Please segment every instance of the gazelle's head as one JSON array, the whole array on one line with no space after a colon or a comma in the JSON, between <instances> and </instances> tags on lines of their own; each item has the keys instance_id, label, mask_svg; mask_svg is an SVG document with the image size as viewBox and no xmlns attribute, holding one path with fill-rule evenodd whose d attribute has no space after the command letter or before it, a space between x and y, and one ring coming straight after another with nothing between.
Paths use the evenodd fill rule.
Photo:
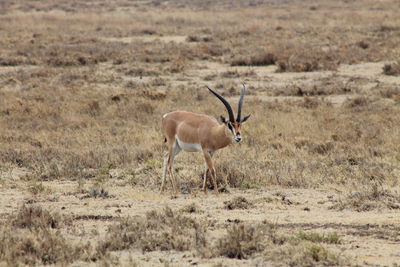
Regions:
<instances>
[{"instance_id":1,"label":"gazelle's head","mask_svg":"<svg viewBox=\"0 0 400 267\"><path fill-rule=\"evenodd\" d=\"M244 98L246 91L245 85L243 83L243 87L241 95L238 104L238 111L236 119L236 121L231 107L227 100L217 93L208 87L207 87L209 91L215 95L225 106L227 110L229 116L229 120L227 119L223 116L221 116L221 120L226 126L228 130L232 135L233 140L239 143L240 142L242 141L241 130L241 124L245 122L250 116L251 115L248 115L242 118L241 115L241 110L243 103Z\"/></svg>"}]
</instances>

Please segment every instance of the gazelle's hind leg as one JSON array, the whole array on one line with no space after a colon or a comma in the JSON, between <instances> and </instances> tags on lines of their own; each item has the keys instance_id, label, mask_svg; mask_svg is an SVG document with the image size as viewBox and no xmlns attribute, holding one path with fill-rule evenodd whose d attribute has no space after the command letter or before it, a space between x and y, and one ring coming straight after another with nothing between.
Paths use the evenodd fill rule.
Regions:
<instances>
[{"instance_id":1,"label":"gazelle's hind leg","mask_svg":"<svg viewBox=\"0 0 400 267\"><path fill-rule=\"evenodd\" d=\"M168 164L169 156L169 152L166 152L164 156L164 162L162 176L162 182L161 186L160 193L163 193L165 189L166 181L166 175Z\"/></svg>"},{"instance_id":2,"label":"gazelle's hind leg","mask_svg":"<svg viewBox=\"0 0 400 267\"><path fill-rule=\"evenodd\" d=\"M181 149L176 141L175 142L170 150L169 154L170 156L168 160L168 168L170 173L171 181L174 192L174 194L176 194L178 193L175 176L174 175L174 168L173 170L174 160L175 156L181 151Z\"/></svg>"},{"instance_id":3,"label":"gazelle's hind leg","mask_svg":"<svg viewBox=\"0 0 400 267\"><path fill-rule=\"evenodd\" d=\"M207 184L207 179L208 169L209 171L207 164L205 164L205 170L203 178L203 184L202 191L203 189L204 193L207 193L207 188L206 190Z\"/></svg>"},{"instance_id":4,"label":"gazelle's hind leg","mask_svg":"<svg viewBox=\"0 0 400 267\"><path fill-rule=\"evenodd\" d=\"M166 185L166 181L167 171L167 169L171 176L172 175L171 168L173 165L174 157L179 153L180 149L181 148L177 147L177 143L175 138L170 138L167 142L168 151L164 155L164 160L162 176L162 182L160 190L160 193L163 193L165 189ZM171 178L171 182L175 192L176 192L176 184L175 186L172 176Z\"/></svg>"}]
</instances>

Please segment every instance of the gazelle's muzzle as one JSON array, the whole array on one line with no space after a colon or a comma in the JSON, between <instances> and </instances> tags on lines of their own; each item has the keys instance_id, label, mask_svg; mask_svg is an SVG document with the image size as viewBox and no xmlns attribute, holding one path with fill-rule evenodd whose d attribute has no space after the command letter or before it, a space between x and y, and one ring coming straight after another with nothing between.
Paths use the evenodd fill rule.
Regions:
<instances>
[{"instance_id":1,"label":"gazelle's muzzle","mask_svg":"<svg viewBox=\"0 0 400 267\"><path fill-rule=\"evenodd\" d=\"M238 143L240 143L242 141L242 137L240 135L239 133L239 135L235 135L234 140Z\"/></svg>"}]
</instances>

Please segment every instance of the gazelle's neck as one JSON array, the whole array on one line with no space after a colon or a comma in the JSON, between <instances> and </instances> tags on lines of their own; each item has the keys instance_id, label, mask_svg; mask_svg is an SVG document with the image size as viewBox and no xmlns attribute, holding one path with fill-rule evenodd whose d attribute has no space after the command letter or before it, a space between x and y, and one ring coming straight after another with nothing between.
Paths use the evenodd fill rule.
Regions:
<instances>
[{"instance_id":1,"label":"gazelle's neck","mask_svg":"<svg viewBox=\"0 0 400 267\"><path fill-rule=\"evenodd\" d=\"M217 126L215 130L216 132L213 144L214 142L215 149L220 149L227 146L232 143L232 136L228 129L227 129L226 125L222 124L221 124Z\"/></svg>"}]
</instances>

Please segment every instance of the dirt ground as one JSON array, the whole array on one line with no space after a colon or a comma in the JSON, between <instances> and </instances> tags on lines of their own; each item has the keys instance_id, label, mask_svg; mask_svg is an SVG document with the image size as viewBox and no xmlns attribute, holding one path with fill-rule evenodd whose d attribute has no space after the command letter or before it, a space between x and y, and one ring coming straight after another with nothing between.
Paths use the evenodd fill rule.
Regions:
<instances>
[{"instance_id":1,"label":"dirt ground","mask_svg":"<svg viewBox=\"0 0 400 267\"><path fill-rule=\"evenodd\" d=\"M366 212L360 212L348 210L340 211L333 211L330 207L339 201L345 190L331 189L286 189L275 186L270 188L255 190L241 190L231 189L230 193L223 193L216 195L210 192L206 195L200 192L172 197L171 192L161 195L157 192L137 189L125 186L123 180L110 182L109 191L112 198L97 198L81 199L75 194L77 183L67 181L43 182L44 187L52 189L46 197L32 197L24 188L26 184L20 182L16 174L8 185L1 188L1 214L2 218L15 212L23 203L35 203L51 211L75 217L76 231L80 233L73 238L80 239L95 239L105 235L108 226L118 220L118 218L127 216L131 217L140 216L152 210L161 210L166 207L176 210L181 210L190 204L198 207L196 211L187 215L199 221L212 220L212 240L223 235L227 228L234 224L244 223L250 225L255 225L267 220L275 224L285 233L289 235L301 231L310 231L319 233L336 232L341 238L341 243L328 246L342 256L351 260L349 265L388 266L393 266L399 261L400 253L400 240L399 231L400 219L398 215L398 210L374 210ZM228 259L219 257L210 259L198 257L189 252L159 251L144 253L134 250L127 253L118 253L121 264L129 261L123 257L131 257L138 266L147 265L164 265L177 266L188 265L213 266L217 264L239 266L254 266L266 263L258 258L240 260ZM243 197L254 205L244 209L226 209L224 203L238 197ZM272 261L271 265L281 265ZM89 233L96 231L95 235Z\"/></svg>"},{"instance_id":2,"label":"dirt ground","mask_svg":"<svg viewBox=\"0 0 400 267\"><path fill-rule=\"evenodd\" d=\"M201 1L120 1L29 1L23 2L5 1L0 7L0 231L0 266L19 265L128 266L400 266L400 125L400 65L399 61L400 21L395 11L400 7L396 1L217 1L209 7ZM218 173L228 179L230 186L225 192L214 194L210 189L206 195L200 189L203 160L200 154L182 152L175 160L180 194L173 196L169 182L166 193L160 194L163 147L159 122L163 114L174 109L185 109L218 117L223 110L202 88L209 84L235 104L242 81L248 88L244 109L253 116L243 127L244 142L219 151L214 158Z\"/></svg>"}]
</instances>

